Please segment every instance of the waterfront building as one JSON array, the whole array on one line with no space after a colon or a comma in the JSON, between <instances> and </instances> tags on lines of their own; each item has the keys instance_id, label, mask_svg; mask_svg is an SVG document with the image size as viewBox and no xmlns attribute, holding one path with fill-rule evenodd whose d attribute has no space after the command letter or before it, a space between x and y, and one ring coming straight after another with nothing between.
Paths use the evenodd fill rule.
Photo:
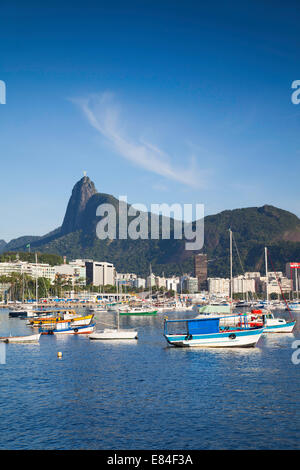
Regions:
<instances>
[{"instance_id":1,"label":"waterfront building","mask_svg":"<svg viewBox=\"0 0 300 470\"><path fill-rule=\"evenodd\" d=\"M158 289L162 287L165 288L166 288L166 279L165 277L155 276L155 284Z\"/></svg>"},{"instance_id":2,"label":"waterfront building","mask_svg":"<svg viewBox=\"0 0 300 470\"><path fill-rule=\"evenodd\" d=\"M261 291L265 293L267 292L267 284L268 286L268 294L272 294L273 293L279 295L281 294L281 289L283 293L289 293L291 290L291 280L284 276L282 272L269 272L268 275L268 281L267 283L267 278L264 276L260 277ZM280 286L279 287L278 281L280 282Z\"/></svg>"},{"instance_id":3,"label":"waterfront building","mask_svg":"<svg viewBox=\"0 0 300 470\"><path fill-rule=\"evenodd\" d=\"M198 278L196 277L192 277L188 276L183 279L182 285L182 289L192 294L198 292Z\"/></svg>"},{"instance_id":4,"label":"waterfront building","mask_svg":"<svg viewBox=\"0 0 300 470\"><path fill-rule=\"evenodd\" d=\"M141 278L137 277L134 281L134 282L133 286L138 289L143 288L143 290L146 286L146 280L143 278Z\"/></svg>"},{"instance_id":5,"label":"waterfront building","mask_svg":"<svg viewBox=\"0 0 300 470\"><path fill-rule=\"evenodd\" d=\"M134 283L137 278L137 275L133 273L116 273L115 278L115 280L116 284L124 286L134 287Z\"/></svg>"},{"instance_id":6,"label":"waterfront building","mask_svg":"<svg viewBox=\"0 0 300 470\"><path fill-rule=\"evenodd\" d=\"M210 295L217 295L229 297L230 283L230 282L229 278L208 278L208 290Z\"/></svg>"},{"instance_id":7,"label":"waterfront building","mask_svg":"<svg viewBox=\"0 0 300 470\"><path fill-rule=\"evenodd\" d=\"M115 285L115 269L112 263L92 261L85 261L86 273L86 279L87 283L96 286Z\"/></svg>"},{"instance_id":8,"label":"waterfront building","mask_svg":"<svg viewBox=\"0 0 300 470\"><path fill-rule=\"evenodd\" d=\"M251 278L245 278L245 277L241 275L233 278L233 293L243 293L241 294L248 293L254 293L256 292L256 288L255 279Z\"/></svg>"},{"instance_id":9,"label":"waterfront building","mask_svg":"<svg viewBox=\"0 0 300 470\"><path fill-rule=\"evenodd\" d=\"M178 277L172 277L170 278L166 278L166 288L168 291L171 290L177 292L180 290L180 278Z\"/></svg>"},{"instance_id":10,"label":"waterfront building","mask_svg":"<svg viewBox=\"0 0 300 470\"><path fill-rule=\"evenodd\" d=\"M59 277L63 279L67 282L70 282L73 286L76 284L81 286L85 286L86 284L86 269L84 265L84 267L75 265L76 264L66 264L55 266L56 277Z\"/></svg>"},{"instance_id":11,"label":"waterfront building","mask_svg":"<svg viewBox=\"0 0 300 470\"><path fill-rule=\"evenodd\" d=\"M22 261L16 260L17 261L0 263L0 276L5 275L9 276L13 273L23 274L27 274L29 276L34 278L39 277L43 277L50 280L52 284L55 279L55 268L45 263L30 263Z\"/></svg>"},{"instance_id":12,"label":"waterfront building","mask_svg":"<svg viewBox=\"0 0 300 470\"><path fill-rule=\"evenodd\" d=\"M208 283L207 282L207 254L199 253L194 256L194 275L198 280L198 290L207 290Z\"/></svg>"},{"instance_id":13,"label":"waterfront building","mask_svg":"<svg viewBox=\"0 0 300 470\"><path fill-rule=\"evenodd\" d=\"M146 281L146 288L154 287L156 284L155 279L156 277L152 272L151 275L147 276Z\"/></svg>"}]
</instances>

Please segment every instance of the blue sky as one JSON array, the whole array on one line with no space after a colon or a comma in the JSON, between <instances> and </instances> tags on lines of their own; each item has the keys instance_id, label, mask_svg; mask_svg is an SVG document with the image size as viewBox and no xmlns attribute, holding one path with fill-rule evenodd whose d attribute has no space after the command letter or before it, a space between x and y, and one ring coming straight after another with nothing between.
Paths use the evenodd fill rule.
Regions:
<instances>
[{"instance_id":1,"label":"blue sky","mask_svg":"<svg viewBox=\"0 0 300 470\"><path fill-rule=\"evenodd\" d=\"M0 196L1 238L7 240L26 234L43 235L61 224L73 185L86 171L100 192L127 196L129 203L145 203L150 208L151 203L204 203L206 215L226 209L271 204L295 213L299 216L300 105L291 104L292 82L300 78L300 53L299 2L250 1L236 2L147 1L95 2L88 1L71 3L45 2L40 6L38 2L1 2L0 23L0 79L5 81L7 89L7 103L0 106L1 173Z\"/></svg>"}]
</instances>

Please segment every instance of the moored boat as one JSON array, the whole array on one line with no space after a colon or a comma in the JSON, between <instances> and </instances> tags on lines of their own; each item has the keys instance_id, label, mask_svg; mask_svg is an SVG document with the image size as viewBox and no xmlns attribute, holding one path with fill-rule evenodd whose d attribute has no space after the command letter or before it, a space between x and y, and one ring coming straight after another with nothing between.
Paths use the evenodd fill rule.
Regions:
<instances>
[{"instance_id":1,"label":"moored boat","mask_svg":"<svg viewBox=\"0 0 300 470\"><path fill-rule=\"evenodd\" d=\"M130 339L138 339L138 332L133 330L107 328L102 331L96 331L89 335L89 338L93 340L111 340Z\"/></svg>"},{"instance_id":2,"label":"moored boat","mask_svg":"<svg viewBox=\"0 0 300 470\"><path fill-rule=\"evenodd\" d=\"M52 312L52 315L47 316L43 316L30 320L29 324L34 327L46 327L51 326L62 323L68 322L72 326L76 326L89 325L93 318L95 314L83 315L76 314L76 312L72 310L61 310L63 311Z\"/></svg>"},{"instance_id":3,"label":"moored boat","mask_svg":"<svg viewBox=\"0 0 300 470\"><path fill-rule=\"evenodd\" d=\"M63 323L59 323L52 328L44 329L40 329L41 334L45 335L60 334L88 334L92 333L95 329L95 324L84 325L78 326L70 326L70 322L67 322Z\"/></svg>"},{"instance_id":4,"label":"moored boat","mask_svg":"<svg viewBox=\"0 0 300 470\"><path fill-rule=\"evenodd\" d=\"M290 303L287 307L286 310L289 310L295 312L300 312L300 302L292 302L294 303Z\"/></svg>"},{"instance_id":5,"label":"moored boat","mask_svg":"<svg viewBox=\"0 0 300 470\"><path fill-rule=\"evenodd\" d=\"M118 309L117 316L117 327L115 328L105 328L104 330L100 331L96 331L92 333L89 337L91 340L117 340L138 339L138 332L133 330L127 329L120 329L119 324L119 311Z\"/></svg>"},{"instance_id":6,"label":"moored boat","mask_svg":"<svg viewBox=\"0 0 300 470\"><path fill-rule=\"evenodd\" d=\"M16 336L0 337L0 341L10 343L27 343L38 342L41 334L39 332L38 334L21 336Z\"/></svg>"},{"instance_id":7,"label":"moored boat","mask_svg":"<svg viewBox=\"0 0 300 470\"><path fill-rule=\"evenodd\" d=\"M9 317L14 318L22 318L37 317L39 312L35 311L32 305L28 304L28 305L25 304L13 310L9 311Z\"/></svg>"},{"instance_id":8,"label":"moored boat","mask_svg":"<svg viewBox=\"0 0 300 470\"><path fill-rule=\"evenodd\" d=\"M275 318L272 312L267 312L265 313L261 310L252 310L250 315L248 313L248 321L250 326L264 326L264 333L291 333L296 325L296 321L292 321L288 322L282 318Z\"/></svg>"},{"instance_id":9,"label":"moored boat","mask_svg":"<svg viewBox=\"0 0 300 470\"><path fill-rule=\"evenodd\" d=\"M156 315L158 311L151 308L135 307L134 308L130 307L128 308L120 309L120 315L128 315L143 316L147 316Z\"/></svg>"},{"instance_id":10,"label":"moored boat","mask_svg":"<svg viewBox=\"0 0 300 470\"><path fill-rule=\"evenodd\" d=\"M244 316L244 324L239 327L224 327L220 326L220 321L221 317L209 317L207 318L194 319L168 320L164 320L164 336L169 344L179 347L228 347L232 348L237 347L254 347L260 338L264 330L264 327L249 327ZM173 333L168 332L168 327L173 327L177 323L180 330Z\"/></svg>"}]
</instances>

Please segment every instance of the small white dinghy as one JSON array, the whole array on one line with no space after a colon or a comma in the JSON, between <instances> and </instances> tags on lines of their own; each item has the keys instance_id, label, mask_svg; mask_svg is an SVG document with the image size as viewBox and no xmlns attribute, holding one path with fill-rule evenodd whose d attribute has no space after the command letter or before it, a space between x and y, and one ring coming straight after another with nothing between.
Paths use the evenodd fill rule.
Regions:
<instances>
[{"instance_id":1,"label":"small white dinghy","mask_svg":"<svg viewBox=\"0 0 300 470\"><path fill-rule=\"evenodd\" d=\"M8 343L27 343L38 342L41 334L39 333L37 334L21 336L16 336L0 337L0 341Z\"/></svg>"},{"instance_id":2,"label":"small white dinghy","mask_svg":"<svg viewBox=\"0 0 300 470\"><path fill-rule=\"evenodd\" d=\"M112 329L105 329L102 331L96 331L89 335L90 340L91 339L98 340L111 340L130 339L138 339L138 335L137 331L130 330Z\"/></svg>"}]
</instances>

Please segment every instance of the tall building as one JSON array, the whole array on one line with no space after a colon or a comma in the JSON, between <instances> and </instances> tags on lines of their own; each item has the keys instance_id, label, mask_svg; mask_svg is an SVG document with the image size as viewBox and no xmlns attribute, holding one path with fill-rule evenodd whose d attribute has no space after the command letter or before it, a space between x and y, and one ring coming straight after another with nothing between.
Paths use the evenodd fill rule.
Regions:
<instances>
[{"instance_id":1,"label":"tall building","mask_svg":"<svg viewBox=\"0 0 300 470\"><path fill-rule=\"evenodd\" d=\"M199 253L194 256L194 275L198 280L198 289L199 291L208 289L207 276L207 254Z\"/></svg>"},{"instance_id":2,"label":"tall building","mask_svg":"<svg viewBox=\"0 0 300 470\"><path fill-rule=\"evenodd\" d=\"M105 262L87 261L85 262L86 269L86 280L87 284L91 284L95 286L114 285L115 283L115 269L113 264Z\"/></svg>"},{"instance_id":3,"label":"tall building","mask_svg":"<svg viewBox=\"0 0 300 470\"><path fill-rule=\"evenodd\" d=\"M197 277L186 277L183 281L182 285L183 289L187 291L189 293L194 293L198 292L198 281Z\"/></svg>"}]
</instances>

